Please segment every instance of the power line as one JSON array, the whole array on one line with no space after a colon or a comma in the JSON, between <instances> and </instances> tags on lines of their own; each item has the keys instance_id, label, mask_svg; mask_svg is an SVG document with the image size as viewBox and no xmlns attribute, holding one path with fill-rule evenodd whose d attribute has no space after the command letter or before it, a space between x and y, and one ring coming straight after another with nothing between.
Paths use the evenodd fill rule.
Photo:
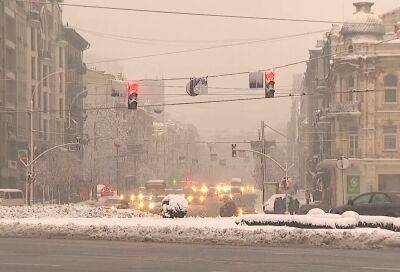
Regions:
<instances>
[{"instance_id":1,"label":"power line","mask_svg":"<svg viewBox=\"0 0 400 272\"><path fill-rule=\"evenodd\" d=\"M294 97L299 97L313 95L317 95L313 93L309 93L293 94L291 93L287 95L282 95L276 96L272 98L265 98L264 96L260 97L238 98L227 99L213 100L197 101L189 102L165 103L155 104L141 105L137 106L140 108L153 107L167 106L190 105L198 104L221 103L234 102L245 101L258 100L287 98ZM120 107L112 106L105 106L103 107L90 107L78 109L82 111L103 110L127 109L128 108L123 106ZM367 89L365 90L357 90L345 91L331 92L334 93L348 93L352 92L361 93L374 92L376 91ZM42 110L38 110L32 112L34 113L44 113L61 112L65 112L70 110L68 108L63 110L48 110L46 111ZM0 113L28 113L31 111L24 110L26 111L6 110L4 111L0 111Z\"/></svg>"},{"instance_id":2,"label":"power line","mask_svg":"<svg viewBox=\"0 0 400 272\"><path fill-rule=\"evenodd\" d=\"M197 43L195 44L202 43L225 43L229 42L230 43L235 42L250 41L259 40L256 38L248 38L236 39L214 40L187 40L169 39L171 40L164 39L144 38L142 37L128 36L117 34L108 33L100 32L92 30L84 29L79 27L75 27L76 30L87 33L97 36L105 38L114 39L116 38L122 40L120 41L133 42L145 42L146 44L151 43ZM264 38L267 39L269 38Z\"/></svg>"},{"instance_id":3,"label":"power line","mask_svg":"<svg viewBox=\"0 0 400 272\"><path fill-rule=\"evenodd\" d=\"M315 23L338 24L343 23L343 21L331 20L321 20L301 18L295 18L273 17L252 16L240 15L217 14L207 13L187 12L167 10L140 9L138 8L127 8L107 6L92 5L74 4L61 3L57 3L62 6L72 7L87 8L108 10L129 11L133 12L150 13L164 14L175 15L181 15L203 17L214 17L218 18L239 19L251 20L274 21L297 22ZM24 2L33 2L29 1L21 0Z\"/></svg>"},{"instance_id":4,"label":"power line","mask_svg":"<svg viewBox=\"0 0 400 272\"><path fill-rule=\"evenodd\" d=\"M299 37L314 34L325 32L327 30L317 30L319 31L314 31L297 34L280 36L265 39L261 39L250 41L240 42L228 44L212 46L198 48L192 49L179 50L167 52L157 53L144 55L127 57L121 58L116 58L105 60L91 62L87 62L87 64L109 63L110 62L124 61L136 59L141 59L145 58L162 56L173 55L192 52L197 52L215 49L231 47L253 44L271 41L283 39Z\"/></svg>"},{"instance_id":5,"label":"power line","mask_svg":"<svg viewBox=\"0 0 400 272\"><path fill-rule=\"evenodd\" d=\"M261 71L275 70L289 67L305 63L312 61L319 60L319 59L331 56L337 56L344 55L350 53L349 49L339 53L330 53L326 54L313 58L309 58L302 60L296 61L291 63L283 64L285 65L274 66L262 69L257 69ZM242 71L240 72L224 73L220 74L208 75L204 77L207 77L212 78L223 77L240 75L249 74L255 71ZM187 80L192 78L190 77L173 77L169 78L164 78L161 80L166 81L172 81ZM381 41L375 44L375 46L384 43L399 39L396 37L391 39ZM157 79L137 79L134 81L148 81L155 80Z\"/></svg>"}]
</instances>

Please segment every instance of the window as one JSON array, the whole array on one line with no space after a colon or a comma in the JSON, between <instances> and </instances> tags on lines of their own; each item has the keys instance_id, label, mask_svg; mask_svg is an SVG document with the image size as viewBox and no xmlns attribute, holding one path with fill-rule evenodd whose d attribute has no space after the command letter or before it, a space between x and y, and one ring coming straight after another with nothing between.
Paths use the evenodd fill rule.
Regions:
<instances>
[{"instance_id":1,"label":"window","mask_svg":"<svg viewBox=\"0 0 400 272\"><path fill-rule=\"evenodd\" d=\"M64 90L63 75L63 73L60 73L59 76L59 91L61 94Z\"/></svg>"},{"instance_id":2,"label":"window","mask_svg":"<svg viewBox=\"0 0 400 272\"><path fill-rule=\"evenodd\" d=\"M384 146L384 150L396 150L397 148L397 128L398 127L389 125L390 126L384 126L383 128Z\"/></svg>"},{"instance_id":3,"label":"window","mask_svg":"<svg viewBox=\"0 0 400 272\"><path fill-rule=\"evenodd\" d=\"M46 113L48 112L48 95L47 93L43 93L43 112Z\"/></svg>"},{"instance_id":4,"label":"window","mask_svg":"<svg viewBox=\"0 0 400 272\"><path fill-rule=\"evenodd\" d=\"M64 64L63 66L63 48L61 47L59 47L59 67L62 68L63 68Z\"/></svg>"},{"instance_id":5,"label":"window","mask_svg":"<svg viewBox=\"0 0 400 272\"><path fill-rule=\"evenodd\" d=\"M375 194L372 199L372 203L377 204L387 203L391 203L391 202L390 198L385 194L380 193L376 194Z\"/></svg>"},{"instance_id":6,"label":"window","mask_svg":"<svg viewBox=\"0 0 400 272\"><path fill-rule=\"evenodd\" d=\"M349 137L349 156L354 158L357 157L358 153L358 144L359 138L357 134L351 134Z\"/></svg>"},{"instance_id":7,"label":"window","mask_svg":"<svg viewBox=\"0 0 400 272\"><path fill-rule=\"evenodd\" d=\"M358 205L369 204L371 198L371 194L364 194L366 195L362 195L357 198L353 201L354 205Z\"/></svg>"},{"instance_id":8,"label":"window","mask_svg":"<svg viewBox=\"0 0 400 272\"><path fill-rule=\"evenodd\" d=\"M42 107L42 94L41 90L37 90L37 95L38 105L37 105L40 110Z\"/></svg>"},{"instance_id":9,"label":"window","mask_svg":"<svg viewBox=\"0 0 400 272\"><path fill-rule=\"evenodd\" d=\"M36 102L37 102L36 98L34 94L35 88L35 86L31 86L31 92L33 103L34 108L36 106L37 108Z\"/></svg>"},{"instance_id":10,"label":"window","mask_svg":"<svg viewBox=\"0 0 400 272\"><path fill-rule=\"evenodd\" d=\"M47 65L43 65L43 78L42 76L43 84L42 82L43 86L47 87L48 85L48 77L47 79L48 71L48 67Z\"/></svg>"},{"instance_id":11,"label":"window","mask_svg":"<svg viewBox=\"0 0 400 272\"><path fill-rule=\"evenodd\" d=\"M36 59L35 57L31 57L31 79L34 80L36 79Z\"/></svg>"},{"instance_id":12,"label":"window","mask_svg":"<svg viewBox=\"0 0 400 272\"><path fill-rule=\"evenodd\" d=\"M355 85L354 81L354 77L352 76L351 75L348 79L347 84L348 97L348 101L353 101L353 97L354 85Z\"/></svg>"},{"instance_id":13,"label":"window","mask_svg":"<svg viewBox=\"0 0 400 272\"><path fill-rule=\"evenodd\" d=\"M63 111L64 105L63 100L61 97L59 100L59 117L62 118L64 117L64 113Z\"/></svg>"},{"instance_id":14,"label":"window","mask_svg":"<svg viewBox=\"0 0 400 272\"><path fill-rule=\"evenodd\" d=\"M48 120L43 120L43 130L44 140L47 140L48 138Z\"/></svg>"},{"instance_id":15,"label":"window","mask_svg":"<svg viewBox=\"0 0 400 272\"><path fill-rule=\"evenodd\" d=\"M36 50L36 37L35 28L33 27L31 27L31 50L34 51Z\"/></svg>"},{"instance_id":16,"label":"window","mask_svg":"<svg viewBox=\"0 0 400 272\"><path fill-rule=\"evenodd\" d=\"M349 45L348 49L348 53L350 53L350 54L354 52L354 49L353 45Z\"/></svg>"},{"instance_id":17,"label":"window","mask_svg":"<svg viewBox=\"0 0 400 272\"><path fill-rule=\"evenodd\" d=\"M398 81L396 76L392 74L388 74L384 79L384 83L385 103L396 103L397 101L397 81Z\"/></svg>"}]
</instances>

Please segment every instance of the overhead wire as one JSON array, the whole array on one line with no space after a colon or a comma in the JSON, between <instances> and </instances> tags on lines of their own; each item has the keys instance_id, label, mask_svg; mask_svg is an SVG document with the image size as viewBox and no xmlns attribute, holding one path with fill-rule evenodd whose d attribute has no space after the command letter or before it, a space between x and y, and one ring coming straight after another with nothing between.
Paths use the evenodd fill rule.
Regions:
<instances>
[{"instance_id":1,"label":"overhead wire","mask_svg":"<svg viewBox=\"0 0 400 272\"><path fill-rule=\"evenodd\" d=\"M101 60L97 61L87 62L87 64L109 63L110 62L126 61L136 59L141 59L153 57L173 55L192 52L197 52L209 50L216 49L231 47L246 45L260 43L271 41L298 37L325 32L327 30L319 30L317 31L313 31L297 34L279 36L270 38L254 40L227 44L219 45L190 49L178 50L166 52L157 53L142 55L126 57Z\"/></svg>"}]
</instances>

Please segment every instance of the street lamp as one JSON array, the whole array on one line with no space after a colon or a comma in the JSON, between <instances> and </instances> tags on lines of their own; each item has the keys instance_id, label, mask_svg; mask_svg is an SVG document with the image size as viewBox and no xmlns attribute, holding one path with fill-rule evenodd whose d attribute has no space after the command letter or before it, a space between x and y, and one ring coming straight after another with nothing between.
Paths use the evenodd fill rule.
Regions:
<instances>
[{"instance_id":1,"label":"street lamp","mask_svg":"<svg viewBox=\"0 0 400 272\"><path fill-rule=\"evenodd\" d=\"M54 72L47 75L40 80L36 82L35 86L32 92L30 104L30 112L29 116L30 122L30 162L34 162L34 152L33 125L33 121L34 101L34 97L39 86L46 80L52 76L58 74L63 73L63 69L58 71ZM26 186L25 190L26 202L29 206L33 199L33 180L30 180L30 174L33 178L33 163L29 163L29 173L26 173ZM27 197L29 191L30 191L29 202Z\"/></svg>"}]
</instances>

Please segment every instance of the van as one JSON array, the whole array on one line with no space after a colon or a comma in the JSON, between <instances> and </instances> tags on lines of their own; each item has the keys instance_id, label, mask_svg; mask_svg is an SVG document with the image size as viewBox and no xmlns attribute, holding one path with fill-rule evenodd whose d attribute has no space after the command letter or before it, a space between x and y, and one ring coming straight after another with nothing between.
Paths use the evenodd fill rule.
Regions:
<instances>
[{"instance_id":1,"label":"van","mask_svg":"<svg viewBox=\"0 0 400 272\"><path fill-rule=\"evenodd\" d=\"M0 206L23 206L25 201L24 200L23 192L21 190L15 189L0 189Z\"/></svg>"}]
</instances>

